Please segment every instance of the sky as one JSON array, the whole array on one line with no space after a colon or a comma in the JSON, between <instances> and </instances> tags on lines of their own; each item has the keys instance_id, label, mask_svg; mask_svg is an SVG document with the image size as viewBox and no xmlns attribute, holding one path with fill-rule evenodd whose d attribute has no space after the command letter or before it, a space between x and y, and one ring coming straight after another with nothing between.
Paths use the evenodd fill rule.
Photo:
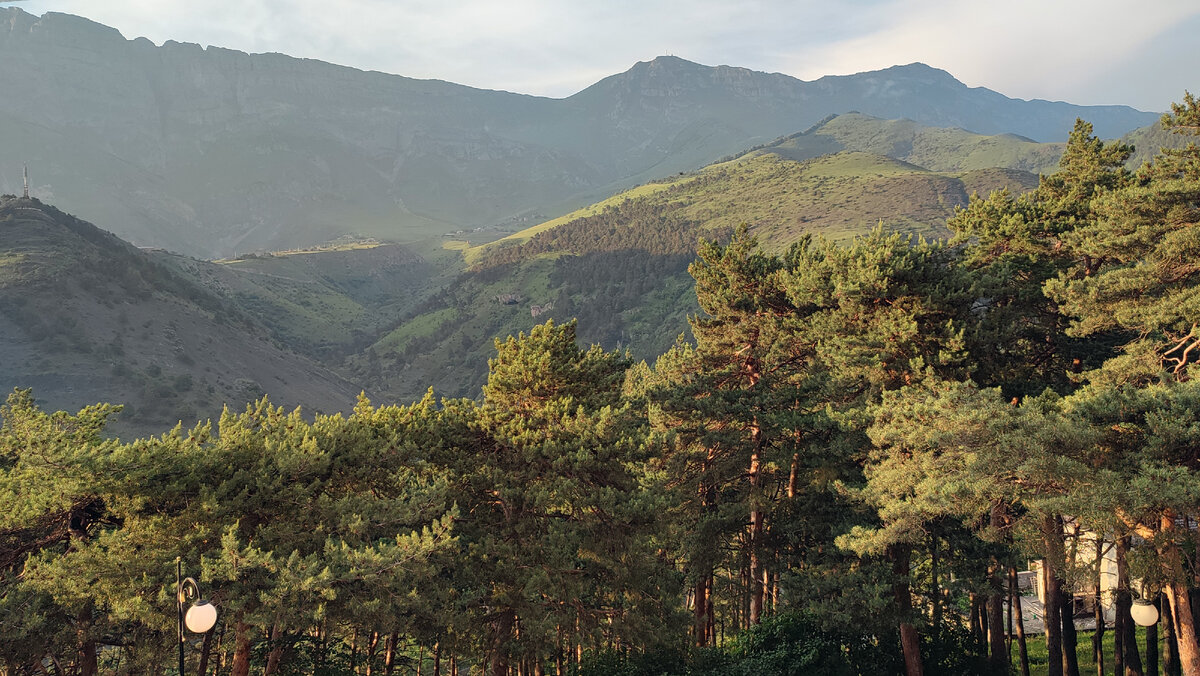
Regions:
<instances>
[{"instance_id":1,"label":"sky","mask_svg":"<svg viewBox=\"0 0 1200 676\"><path fill-rule=\"evenodd\" d=\"M255 52L276 52L412 77L440 79L477 87L553 97L565 97L607 76L627 70L633 63L668 54L708 65L732 65L811 80L826 75L849 74L919 61L947 71L969 86L984 86L1015 98L1061 100L1079 104L1121 104L1162 112L1186 90L1200 93L1200 4L1194 0L1010 0L1006 2L963 0L205 0L15 0L20 7L34 14L54 11L80 15L118 29L127 38L146 37L158 44L170 39Z\"/></svg>"}]
</instances>

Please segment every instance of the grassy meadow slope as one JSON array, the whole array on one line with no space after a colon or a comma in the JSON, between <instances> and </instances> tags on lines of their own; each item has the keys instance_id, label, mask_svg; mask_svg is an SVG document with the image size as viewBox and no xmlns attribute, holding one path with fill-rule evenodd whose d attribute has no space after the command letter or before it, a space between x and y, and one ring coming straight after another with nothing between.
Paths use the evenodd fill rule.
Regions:
<instances>
[{"instance_id":1,"label":"grassy meadow slope","mask_svg":"<svg viewBox=\"0 0 1200 676\"><path fill-rule=\"evenodd\" d=\"M934 171L962 171L997 168L1006 168L1036 173L1049 173L1055 170L1065 143L1041 143L1013 134L983 135L956 128L932 127L905 119L885 120L858 113L848 113L830 118L802 133L792 135L766 147L767 151L798 160L841 151L860 151L894 158Z\"/></svg>"},{"instance_id":2,"label":"grassy meadow slope","mask_svg":"<svg viewBox=\"0 0 1200 676\"><path fill-rule=\"evenodd\" d=\"M1037 175L1004 167L955 172L935 172L894 158L862 152L843 152L800 161L791 160L767 148L750 153L736 160L712 165L700 171L621 193L603 203L467 251L467 260L477 265L512 247L527 247L531 241L552 236L549 231L631 202L647 203L671 213L673 218L702 223L706 228L734 227L745 221L768 248L782 248L806 233L818 233L834 239L846 239L882 222L885 228L932 236L945 235L943 222L974 193L984 194L1006 186L1020 192L1037 185Z\"/></svg>"},{"instance_id":3,"label":"grassy meadow slope","mask_svg":"<svg viewBox=\"0 0 1200 676\"><path fill-rule=\"evenodd\" d=\"M358 390L331 371L278 345L251 315L114 236L35 199L0 197L0 389L32 387L36 396L49 408L75 409L101 400L127 405L116 429L123 431L160 431L180 420L188 423L217 415L224 401L237 406L267 393L277 403L331 411L349 408Z\"/></svg>"},{"instance_id":4,"label":"grassy meadow slope","mask_svg":"<svg viewBox=\"0 0 1200 676\"><path fill-rule=\"evenodd\" d=\"M493 338L524 331L549 318L562 321L578 318L580 340L629 350L635 358L653 359L687 331L686 316L698 310L687 268L700 238L720 239L745 222L768 249L780 250L808 233L845 240L876 226L931 237L945 236L944 221L974 193L984 194L1004 186L1020 193L1038 184L1036 174L1005 167L934 171L888 156L852 151L795 161L764 147L735 159L709 166L700 171L644 185L568 215L463 252L469 267L454 283L400 320L364 353L350 361L351 377L367 382L371 390L398 400L412 399L432 385L441 394L475 396L484 378Z\"/></svg>"}]
</instances>

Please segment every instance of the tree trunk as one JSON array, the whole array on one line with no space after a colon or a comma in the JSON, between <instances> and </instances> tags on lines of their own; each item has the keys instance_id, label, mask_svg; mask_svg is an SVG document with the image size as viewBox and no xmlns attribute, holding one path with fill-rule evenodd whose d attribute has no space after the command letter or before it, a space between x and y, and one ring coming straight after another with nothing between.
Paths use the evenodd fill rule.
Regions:
<instances>
[{"instance_id":1,"label":"tree trunk","mask_svg":"<svg viewBox=\"0 0 1200 676\"><path fill-rule=\"evenodd\" d=\"M713 570L707 570L697 571L697 578L695 592L694 616L695 646L704 647L710 644L712 637L710 629L712 622L711 612L712 608L711 596L713 591ZM698 499L701 519L707 518L708 513L712 511L716 502L716 493L712 486L702 483L698 488ZM708 457L702 466L702 472L707 473L715 456L715 449L709 448ZM576 635L578 632L578 621L576 621Z\"/></svg>"},{"instance_id":2,"label":"tree trunk","mask_svg":"<svg viewBox=\"0 0 1200 676\"><path fill-rule=\"evenodd\" d=\"M1127 536L1117 539L1116 547L1117 579L1115 639L1117 673L1126 676L1142 676L1143 669L1136 640L1136 627L1130 615L1132 600L1130 589L1130 581L1127 563L1127 556L1130 546L1130 538Z\"/></svg>"},{"instance_id":3,"label":"tree trunk","mask_svg":"<svg viewBox=\"0 0 1200 676\"><path fill-rule=\"evenodd\" d=\"M973 592L969 592L968 597L969 608L968 623L972 641L977 650L983 650L986 646L982 632L982 619L980 615L977 595Z\"/></svg>"},{"instance_id":4,"label":"tree trunk","mask_svg":"<svg viewBox=\"0 0 1200 676\"><path fill-rule=\"evenodd\" d=\"M213 676L218 676L226 663L226 656L223 647L223 643L228 627L228 623L222 623L221 628L216 641L215 652L217 656L216 663L213 670ZM198 676L207 676L202 670ZM202 655L203 658L211 658L206 655Z\"/></svg>"},{"instance_id":5,"label":"tree trunk","mask_svg":"<svg viewBox=\"0 0 1200 676\"><path fill-rule=\"evenodd\" d=\"M1105 676L1105 653L1103 645L1103 639L1105 631L1105 625L1104 612L1101 597L1101 590L1099 576L1097 576L1095 588L1094 616L1096 628L1092 638L1093 658L1096 664L1097 676Z\"/></svg>"},{"instance_id":6,"label":"tree trunk","mask_svg":"<svg viewBox=\"0 0 1200 676\"><path fill-rule=\"evenodd\" d=\"M1078 637L1074 621L1074 613L1075 607L1073 594L1068 592L1065 584L1060 584L1060 592L1062 596L1061 609L1061 616L1063 625L1062 638L1062 653L1063 667L1065 676L1080 676L1077 653L1078 643Z\"/></svg>"},{"instance_id":7,"label":"tree trunk","mask_svg":"<svg viewBox=\"0 0 1200 676\"><path fill-rule=\"evenodd\" d=\"M392 676L395 665L395 657L398 635L395 631L388 636L385 647L384 667L385 671L385 676Z\"/></svg>"},{"instance_id":8,"label":"tree trunk","mask_svg":"<svg viewBox=\"0 0 1200 676\"><path fill-rule=\"evenodd\" d=\"M1146 647L1145 676L1159 676L1159 670L1158 659L1159 655L1158 642L1158 624L1146 627ZM1162 616L1160 595L1156 595L1152 603L1159 611L1160 623Z\"/></svg>"},{"instance_id":9,"label":"tree trunk","mask_svg":"<svg viewBox=\"0 0 1200 676\"><path fill-rule=\"evenodd\" d=\"M991 593L988 599L988 658L997 670L1002 670L1008 662L1008 647L1004 638L1004 596L1000 578L1000 562L992 560Z\"/></svg>"},{"instance_id":10,"label":"tree trunk","mask_svg":"<svg viewBox=\"0 0 1200 676\"><path fill-rule=\"evenodd\" d=\"M435 643L433 649L433 658L434 662L433 667L433 676L441 676L441 654L440 641Z\"/></svg>"},{"instance_id":11,"label":"tree trunk","mask_svg":"<svg viewBox=\"0 0 1200 676\"><path fill-rule=\"evenodd\" d=\"M761 442L761 431L755 423L752 434L755 446L750 462L749 479L751 487L749 499L751 504L750 519L750 528L748 542L748 574L750 589L750 599L747 618L749 626L756 626L761 620L763 607L764 593L762 582L762 563L760 559L760 551L764 528L764 513L759 506L761 485L761 474L759 446Z\"/></svg>"},{"instance_id":12,"label":"tree trunk","mask_svg":"<svg viewBox=\"0 0 1200 676\"><path fill-rule=\"evenodd\" d=\"M76 631L78 642L78 658L79 672L81 676L94 676L98 675L97 644L95 640L91 635L93 604L89 601L84 604L77 617L76 624Z\"/></svg>"},{"instance_id":13,"label":"tree trunk","mask_svg":"<svg viewBox=\"0 0 1200 676\"><path fill-rule=\"evenodd\" d=\"M513 611L502 611L492 623L489 645L489 668L488 673L492 676L508 676L509 665L508 658L508 643L512 634L515 618Z\"/></svg>"},{"instance_id":14,"label":"tree trunk","mask_svg":"<svg viewBox=\"0 0 1200 676\"><path fill-rule=\"evenodd\" d=\"M200 676L206 676L208 664L212 647L212 641L213 635L217 632L211 628L204 636L201 648L197 673Z\"/></svg>"},{"instance_id":15,"label":"tree trunk","mask_svg":"<svg viewBox=\"0 0 1200 676\"><path fill-rule=\"evenodd\" d=\"M708 573L700 576L697 581L694 593L694 618L695 646L700 647L706 647L709 643L710 638L709 629L710 610L711 610L710 592L712 583L712 574Z\"/></svg>"},{"instance_id":16,"label":"tree trunk","mask_svg":"<svg viewBox=\"0 0 1200 676\"><path fill-rule=\"evenodd\" d=\"M1006 569L1004 572L1005 583L1007 588L1006 593L1007 606L1006 611L1006 657L1007 663L1011 665L1012 657L1012 647L1015 634L1014 627L1015 587Z\"/></svg>"},{"instance_id":17,"label":"tree trunk","mask_svg":"<svg viewBox=\"0 0 1200 676\"><path fill-rule=\"evenodd\" d=\"M1044 613L1043 617L1048 655L1048 676L1063 676L1061 629L1062 625L1060 607L1061 593L1056 561L1061 560L1062 544L1061 534L1058 528L1057 521L1052 514L1043 518L1042 531L1043 545L1046 556L1042 561L1042 566L1044 585Z\"/></svg>"},{"instance_id":18,"label":"tree trunk","mask_svg":"<svg viewBox=\"0 0 1200 676\"><path fill-rule=\"evenodd\" d=\"M235 647L233 661L231 668L231 676L249 676L251 651L250 626L238 619L236 624L235 637Z\"/></svg>"},{"instance_id":19,"label":"tree trunk","mask_svg":"<svg viewBox=\"0 0 1200 676\"><path fill-rule=\"evenodd\" d=\"M747 629L751 626L749 622L750 597L749 566L749 556L742 556L741 564L738 581L740 592L739 596L741 603L736 626L741 630ZM739 537L742 552L747 554L748 550L749 531L744 531Z\"/></svg>"},{"instance_id":20,"label":"tree trunk","mask_svg":"<svg viewBox=\"0 0 1200 676\"><path fill-rule=\"evenodd\" d=\"M998 674L1006 669L1009 663L1003 622L1004 606L1004 588L1001 565L997 557L992 557L989 567L989 575L990 593L988 598L989 660ZM992 528L998 531L1003 527L1001 506L997 503L992 506L990 518Z\"/></svg>"},{"instance_id":21,"label":"tree trunk","mask_svg":"<svg viewBox=\"0 0 1200 676\"><path fill-rule=\"evenodd\" d=\"M1159 548L1159 559L1166 579L1170 580L1165 589L1170 602L1175 625L1175 634L1182 676L1200 676L1200 648L1197 644L1196 624L1189 593L1188 586L1182 582L1184 571L1182 549L1169 538L1175 527L1174 513L1167 512L1160 517L1160 532L1168 535L1167 541Z\"/></svg>"},{"instance_id":22,"label":"tree trunk","mask_svg":"<svg viewBox=\"0 0 1200 676\"><path fill-rule=\"evenodd\" d=\"M283 648L281 638L281 630L280 623L276 622L272 627L270 634L270 649L266 666L263 676L272 676L278 672L281 657Z\"/></svg>"},{"instance_id":23,"label":"tree trunk","mask_svg":"<svg viewBox=\"0 0 1200 676\"><path fill-rule=\"evenodd\" d=\"M555 672L556 676L564 676L564 644L563 631L561 625L557 625L556 630L555 659Z\"/></svg>"},{"instance_id":24,"label":"tree trunk","mask_svg":"<svg viewBox=\"0 0 1200 676\"><path fill-rule=\"evenodd\" d=\"M898 615L901 619L899 627L906 676L922 676L923 668L920 650L920 638L916 628L911 622L912 610L912 599L909 580L911 551L904 545L893 545L888 548L888 554L891 559L896 580L893 585L893 593Z\"/></svg>"},{"instance_id":25,"label":"tree trunk","mask_svg":"<svg viewBox=\"0 0 1200 676\"><path fill-rule=\"evenodd\" d=\"M931 604L933 631L938 633L942 632L942 614L941 593L939 575L939 551L938 538L936 534L931 534L929 543L931 562L930 574L931 584Z\"/></svg>"},{"instance_id":26,"label":"tree trunk","mask_svg":"<svg viewBox=\"0 0 1200 676\"><path fill-rule=\"evenodd\" d=\"M1160 621L1165 633L1165 648L1163 664L1163 670L1164 676L1180 676L1180 669L1178 649L1174 626L1173 613L1168 599L1164 591L1160 596L1162 617Z\"/></svg>"},{"instance_id":27,"label":"tree trunk","mask_svg":"<svg viewBox=\"0 0 1200 676\"><path fill-rule=\"evenodd\" d=\"M985 656L988 656L989 640L989 624L990 618L989 613L988 602L990 594L977 594L975 597L975 602L978 606L977 614L979 623L979 634L978 632L980 653Z\"/></svg>"},{"instance_id":28,"label":"tree trunk","mask_svg":"<svg viewBox=\"0 0 1200 676\"><path fill-rule=\"evenodd\" d=\"M1017 570L1015 566L1010 568L1010 577L1011 585L1014 590L1013 599L1013 611L1016 621L1016 628L1020 671L1022 676L1030 676L1028 653L1024 627L1022 603Z\"/></svg>"},{"instance_id":29,"label":"tree trunk","mask_svg":"<svg viewBox=\"0 0 1200 676\"><path fill-rule=\"evenodd\" d=\"M762 615L764 591L762 584L762 562L760 558L764 528L764 513L760 504L763 498L761 494L762 477L761 468L761 460L763 444L763 431L756 416L750 427L752 449L748 472L750 488L749 500L750 506L750 520L748 574L750 589L749 607L747 616L748 626L754 626L760 623ZM748 378L749 389L753 389L762 377L760 363L751 350L750 355L744 362Z\"/></svg>"},{"instance_id":30,"label":"tree trunk","mask_svg":"<svg viewBox=\"0 0 1200 676\"><path fill-rule=\"evenodd\" d=\"M1200 649L1198 649L1193 615L1187 588L1182 583L1174 582L1166 586L1167 595L1170 602L1175 622L1175 633L1179 659L1180 670L1182 676L1200 676ZM1170 547L1178 556L1178 548L1171 545Z\"/></svg>"},{"instance_id":31,"label":"tree trunk","mask_svg":"<svg viewBox=\"0 0 1200 676\"><path fill-rule=\"evenodd\" d=\"M794 453L792 457L791 462L787 487L787 497L789 500L795 498L798 487L798 470L800 461L800 457L799 453Z\"/></svg>"},{"instance_id":32,"label":"tree trunk","mask_svg":"<svg viewBox=\"0 0 1200 676\"><path fill-rule=\"evenodd\" d=\"M377 631L373 631L369 640L365 672L365 676L372 676L374 671L375 659L379 642L380 635Z\"/></svg>"}]
</instances>

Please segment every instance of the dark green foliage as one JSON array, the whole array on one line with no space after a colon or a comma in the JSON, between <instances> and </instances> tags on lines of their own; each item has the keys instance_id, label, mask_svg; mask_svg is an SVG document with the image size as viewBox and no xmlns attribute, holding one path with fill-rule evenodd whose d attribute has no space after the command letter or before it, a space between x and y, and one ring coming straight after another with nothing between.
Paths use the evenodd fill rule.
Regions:
<instances>
[{"instance_id":1,"label":"dark green foliage","mask_svg":"<svg viewBox=\"0 0 1200 676\"><path fill-rule=\"evenodd\" d=\"M1092 200L1127 183L1130 176L1124 165L1133 148L1119 143L1104 143L1092 135L1092 125L1078 121L1055 174L1044 176L1036 190L1018 197L1002 190L982 199L974 199L947 223L956 233L953 241L964 244L963 260L970 273L974 301L965 322L971 354L979 369L974 377L983 384L1001 386L1010 397L1039 394L1046 386L1065 393L1074 387L1073 375L1096 367L1114 353L1115 345L1125 337L1120 331L1083 340L1067 335L1071 313L1042 291L1043 286L1080 264L1086 269L1099 264L1095 258L1072 244L1078 231L1089 229L1097 220Z\"/></svg>"},{"instance_id":2,"label":"dark green foliage","mask_svg":"<svg viewBox=\"0 0 1200 676\"><path fill-rule=\"evenodd\" d=\"M1108 363L1103 377L1120 382L1144 383L1161 376L1185 379L1200 340L1197 324L1200 315L1199 266L1194 262L1200 258L1200 148L1190 142L1185 148L1167 148L1127 180L1096 196L1088 205L1097 212L1094 221L1073 231L1067 243L1080 254L1081 264L1066 270L1046 285L1047 295L1063 305L1065 311L1076 318L1069 332L1081 338L1115 331L1133 337L1121 356ZM1176 104L1163 123L1179 134L1200 135L1195 125L1200 105L1189 95L1183 104Z\"/></svg>"},{"instance_id":3,"label":"dark green foliage","mask_svg":"<svg viewBox=\"0 0 1200 676\"><path fill-rule=\"evenodd\" d=\"M703 230L700 222L679 216L678 204L641 198L627 199L595 215L581 218L535 235L528 241L518 245L491 247L475 265L481 269L524 260L546 253L571 253L576 255L629 250L644 252L655 256L690 255L694 252L702 232L709 237L722 238L722 233ZM694 179L700 182L717 180L711 176ZM699 187L695 182L687 184L689 188ZM680 190L680 186L673 186L668 192Z\"/></svg>"},{"instance_id":4,"label":"dark green foliage","mask_svg":"<svg viewBox=\"0 0 1200 676\"><path fill-rule=\"evenodd\" d=\"M742 633L722 647L688 652L665 650L643 653L621 653L610 651L589 655L575 674L585 676L752 676L769 674L775 676L883 676L904 673L899 646L869 635L841 634L832 631L814 618L795 613L784 613ZM928 673L940 676L1003 676L1004 672L994 671L977 653L973 636L961 628L945 627L942 631L925 635L922 647Z\"/></svg>"}]
</instances>

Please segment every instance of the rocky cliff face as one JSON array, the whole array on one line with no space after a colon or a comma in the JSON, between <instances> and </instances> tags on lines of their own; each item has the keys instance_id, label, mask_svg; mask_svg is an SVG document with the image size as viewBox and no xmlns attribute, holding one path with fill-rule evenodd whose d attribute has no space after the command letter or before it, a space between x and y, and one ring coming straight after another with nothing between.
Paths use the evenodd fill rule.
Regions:
<instances>
[{"instance_id":1,"label":"rocky cliff face","mask_svg":"<svg viewBox=\"0 0 1200 676\"><path fill-rule=\"evenodd\" d=\"M739 149L802 129L832 113L856 110L882 117L909 117L928 124L950 124L986 133L1011 132L1046 140L1064 138L1076 115L1092 120L1102 135L1117 135L1156 118L1124 107L1091 108L1008 99L988 90L967 88L944 72L918 65L812 82L724 66L712 68L669 57L639 64L567 99L554 100L363 71L275 54L253 54L172 42L157 46L79 17L50 12L39 18L12 6L0 15L0 191L17 192L22 161L30 162L34 192L141 245L160 246L202 256L315 243L349 232L394 238L422 236L494 223L527 211L547 211L650 178L693 168Z\"/></svg>"}]
</instances>

